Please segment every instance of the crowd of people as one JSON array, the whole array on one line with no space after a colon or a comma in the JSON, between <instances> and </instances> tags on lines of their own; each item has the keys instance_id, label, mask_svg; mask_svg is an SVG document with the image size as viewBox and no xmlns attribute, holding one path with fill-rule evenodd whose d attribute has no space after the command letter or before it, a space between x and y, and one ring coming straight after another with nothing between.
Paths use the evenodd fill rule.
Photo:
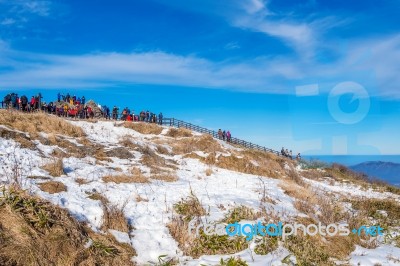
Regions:
<instances>
[{"instance_id":1,"label":"crowd of people","mask_svg":"<svg viewBox=\"0 0 400 266\"><path fill-rule=\"evenodd\" d=\"M163 116L162 112L160 112L157 117L157 114L149 111L142 111L137 115L134 114L134 111L132 111L127 107L125 107L122 111L121 113L120 120L125 121L133 121L137 122L138 121L150 123L156 123L162 125L163 123ZM117 120L118 120L118 115L119 111L118 107L114 106L112 112L112 119ZM107 106L106 108L106 114L110 113L109 112L109 110ZM108 115L105 117L109 119L109 116Z\"/></svg>"},{"instance_id":2,"label":"crowd of people","mask_svg":"<svg viewBox=\"0 0 400 266\"><path fill-rule=\"evenodd\" d=\"M41 101L42 97L40 93L38 95L34 96L32 96L28 101L28 97L25 95L20 96L19 97L17 93L10 93L5 96L3 102L1 102L2 108L12 108L23 111L24 112L32 112L40 109L42 105Z\"/></svg>"},{"instance_id":3,"label":"crowd of people","mask_svg":"<svg viewBox=\"0 0 400 266\"><path fill-rule=\"evenodd\" d=\"M32 96L30 102L25 95L19 97L17 93L10 93L5 96L3 102L1 102L1 108L10 108L23 111L24 112L34 112L40 110L47 113L56 115L60 117L64 117L84 119L94 118L96 112L98 118L100 118L127 121L139 121L151 123L157 123L162 125L163 119L163 115L161 112L158 114L148 111L143 111L136 115L127 107L124 108L120 114L119 109L116 105L110 110L109 106L103 105L104 106L97 105L92 102L92 104L87 103L85 96L78 97L69 93L64 94L58 93L57 96L57 101L47 103L42 101L42 96L40 93L36 96Z\"/></svg>"},{"instance_id":4,"label":"crowd of people","mask_svg":"<svg viewBox=\"0 0 400 266\"><path fill-rule=\"evenodd\" d=\"M105 105L101 106L93 103L95 102L87 103L85 96L78 97L69 93L65 94L57 93L57 101L47 103L42 101L42 96L40 93L28 100L27 96L23 95L19 97L17 93L11 93L6 95L1 103L1 108L10 108L22 111L23 112L30 112L41 111L61 117L66 117L84 119L93 119L96 111L96 118L102 118L110 120L137 121L151 123L163 124L163 115L160 111L158 115L150 111L142 111L138 114L136 114L127 107L125 107L120 114L119 109L116 105L111 109ZM217 133L220 140L231 142L231 134L229 130L226 131L219 129ZM287 149L282 148L280 155L293 159L292 151ZM301 156L299 152L296 157L296 160L301 160Z\"/></svg>"}]
</instances>

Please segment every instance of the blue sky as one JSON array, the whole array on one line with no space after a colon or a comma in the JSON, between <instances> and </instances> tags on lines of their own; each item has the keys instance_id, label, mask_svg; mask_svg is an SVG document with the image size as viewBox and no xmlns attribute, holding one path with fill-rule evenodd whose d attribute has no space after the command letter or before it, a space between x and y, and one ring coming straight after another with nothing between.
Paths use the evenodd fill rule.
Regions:
<instances>
[{"instance_id":1,"label":"blue sky","mask_svg":"<svg viewBox=\"0 0 400 266\"><path fill-rule=\"evenodd\" d=\"M52 100L59 91L82 95L108 105L128 106L136 111L148 109L215 129L230 129L233 135L276 149L284 146L296 152L312 154L400 154L400 142L398 138L400 129L400 42L399 23L400 3L396 1L325 1L199 0L162 0L66 1L0 0L0 92L18 91L20 95L42 92L47 100Z\"/></svg>"}]
</instances>

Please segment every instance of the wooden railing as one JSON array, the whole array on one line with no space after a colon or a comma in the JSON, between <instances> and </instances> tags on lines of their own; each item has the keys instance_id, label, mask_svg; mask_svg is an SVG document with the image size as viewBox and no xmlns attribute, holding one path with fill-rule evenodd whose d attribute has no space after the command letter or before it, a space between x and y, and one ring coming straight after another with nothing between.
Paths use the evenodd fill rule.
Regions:
<instances>
[{"instance_id":1,"label":"wooden railing","mask_svg":"<svg viewBox=\"0 0 400 266\"><path fill-rule=\"evenodd\" d=\"M162 124L168 126L180 128L184 128L197 132L205 134L209 134L215 138L219 138L218 132L216 131L211 130L180 120L173 118L163 118L162 120ZM233 137L232 136L229 143L235 144L249 149L253 149L261 151L273 153L279 156L281 156L280 152L274 150L266 147L262 146L243 140Z\"/></svg>"}]
</instances>

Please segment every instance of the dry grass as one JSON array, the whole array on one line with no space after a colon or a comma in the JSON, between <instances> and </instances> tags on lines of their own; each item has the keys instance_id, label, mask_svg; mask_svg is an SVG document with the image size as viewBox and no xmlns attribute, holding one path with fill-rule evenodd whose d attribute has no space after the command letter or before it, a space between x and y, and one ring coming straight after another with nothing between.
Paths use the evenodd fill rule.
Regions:
<instances>
[{"instance_id":1,"label":"dry grass","mask_svg":"<svg viewBox=\"0 0 400 266\"><path fill-rule=\"evenodd\" d=\"M369 224L369 215L377 219L379 225L387 225L386 220L378 220L382 217L377 209L382 209L386 210L390 218L386 218L392 221L400 220L395 210L399 210L399 205L385 201L367 200L353 201L353 208L362 210L356 213L343 209L340 199L328 193L320 191L313 191L308 187L303 187L298 185L292 180L287 182L281 182L280 186L284 189L286 194L290 195L296 199L294 206L300 211L306 214L310 218L297 218L296 222L306 225L320 223L324 225L345 221L349 224L349 228L358 228L362 225ZM299 265L331 265L329 258L335 258L341 260L346 260L357 244L367 248L376 248L376 242L371 237L363 235L359 236L352 234L345 236L324 237L320 235L309 237L304 237L301 233L297 236L288 238L284 245L295 255Z\"/></svg>"},{"instance_id":2,"label":"dry grass","mask_svg":"<svg viewBox=\"0 0 400 266\"><path fill-rule=\"evenodd\" d=\"M54 177L58 177L65 174L63 162L63 159L61 158L56 158L58 159L54 159L51 163L45 164L47 165L42 166L42 169L46 170L50 175Z\"/></svg>"},{"instance_id":3,"label":"dry grass","mask_svg":"<svg viewBox=\"0 0 400 266\"><path fill-rule=\"evenodd\" d=\"M33 138L37 138L40 132L66 135L72 137L81 137L85 136L83 130L79 127L73 125L61 118L41 113L31 113L9 112L5 110L0 110L0 124L8 126L8 127L29 133L30 137Z\"/></svg>"},{"instance_id":4,"label":"dry grass","mask_svg":"<svg viewBox=\"0 0 400 266\"><path fill-rule=\"evenodd\" d=\"M102 180L107 183L112 182L117 183L115 184L126 183L145 183L149 182L147 178L141 173L140 169L136 170L134 167L135 170L132 170L130 175L123 174L119 175L107 175L102 177Z\"/></svg>"},{"instance_id":5,"label":"dry grass","mask_svg":"<svg viewBox=\"0 0 400 266\"><path fill-rule=\"evenodd\" d=\"M160 154L167 155L171 155L171 154L167 148L165 146L161 145L157 145L156 147L156 151Z\"/></svg>"},{"instance_id":6,"label":"dry grass","mask_svg":"<svg viewBox=\"0 0 400 266\"><path fill-rule=\"evenodd\" d=\"M35 143L33 143L30 137L22 133L11 130L6 128L0 127L0 137L6 139L12 139L21 145L22 148L33 149L37 148L36 147Z\"/></svg>"},{"instance_id":7,"label":"dry grass","mask_svg":"<svg viewBox=\"0 0 400 266\"><path fill-rule=\"evenodd\" d=\"M175 140L172 144L174 153L177 154L186 154L190 153L194 151L202 151L206 153L214 152L219 151L223 151L223 149L219 143L209 135L206 134L201 136L196 136L188 138L184 138Z\"/></svg>"},{"instance_id":8,"label":"dry grass","mask_svg":"<svg viewBox=\"0 0 400 266\"><path fill-rule=\"evenodd\" d=\"M364 198L360 198L362 199L351 200L352 206L355 209L359 211L362 216L366 217L370 217L378 221L381 227L394 226L400 226L400 203L399 203L392 199L382 199Z\"/></svg>"},{"instance_id":9,"label":"dry grass","mask_svg":"<svg viewBox=\"0 0 400 266\"><path fill-rule=\"evenodd\" d=\"M110 150L105 151L106 156L104 157L114 157L122 159L130 159L134 157L132 153L127 149L123 147L118 147Z\"/></svg>"},{"instance_id":10,"label":"dry grass","mask_svg":"<svg viewBox=\"0 0 400 266\"><path fill-rule=\"evenodd\" d=\"M135 251L130 247L120 244L114 240L112 236L96 234L89 228L81 224L71 217L67 211L40 199L28 195L23 192L11 190L4 193L1 197L0 215L2 218L0 222L0 265L9 266L31 265L35 266L44 265L114 265L118 266L127 265L134 265L131 261L131 257L135 255ZM84 248L87 242L91 239L93 244L88 248Z\"/></svg>"},{"instance_id":11,"label":"dry grass","mask_svg":"<svg viewBox=\"0 0 400 266\"><path fill-rule=\"evenodd\" d=\"M146 198L145 198L138 194L135 198L135 201L138 202L147 202L150 201Z\"/></svg>"},{"instance_id":12,"label":"dry grass","mask_svg":"<svg viewBox=\"0 0 400 266\"><path fill-rule=\"evenodd\" d=\"M151 178L157 180L159 180L167 182L174 182L178 180L178 175L177 177L176 173L169 171L164 171L166 172L162 172L155 174L151 174Z\"/></svg>"},{"instance_id":13,"label":"dry grass","mask_svg":"<svg viewBox=\"0 0 400 266\"><path fill-rule=\"evenodd\" d=\"M283 174L283 170L279 163L271 159L264 159L261 161L256 161L254 157L245 156L243 159L234 155L228 156L220 156L215 159L215 154L210 154L207 159L203 159L203 162L210 164L214 164L218 167L234 171L250 174L268 177L278 178ZM257 163L258 165L254 164L253 161Z\"/></svg>"},{"instance_id":14,"label":"dry grass","mask_svg":"<svg viewBox=\"0 0 400 266\"><path fill-rule=\"evenodd\" d=\"M117 184L124 183L145 183L149 182L148 178L144 176L142 172L139 168L135 167L132 167L129 172L131 173L129 175L125 174L117 175L107 175L102 177L102 180L107 183L109 182L113 182Z\"/></svg>"},{"instance_id":15,"label":"dry grass","mask_svg":"<svg viewBox=\"0 0 400 266\"><path fill-rule=\"evenodd\" d=\"M190 256L194 258L198 258L203 255L229 254L233 254L244 250L248 247L248 243L244 237L229 237L225 235L220 236L215 234L213 235L205 235L202 229L199 230L199 236L196 236L195 233L189 234L188 229L188 221L183 217L179 216L177 217L173 217L172 221L167 225L169 231L172 236L177 242L180 248L186 256ZM237 265L235 264L227 264L230 265Z\"/></svg>"},{"instance_id":16,"label":"dry grass","mask_svg":"<svg viewBox=\"0 0 400 266\"><path fill-rule=\"evenodd\" d=\"M304 187L306 184L303 179L293 167L290 167L290 169L286 171L287 173L288 178L293 181L297 184Z\"/></svg>"},{"instance_id":17,"label":"dry grass","mask_svg":"<svg viewBox=\"0 0 400 266\"><path fill-rule=\"evenodd\" d=\"M174 205L174 209L180 216L174 216L171 221L167 226L172 236L178 243L180 248L184 254L192 257L197 258L203 255L228 254L232 254L243 250L247 248L248 244L243 237L237 237L231 238L226 235L220 236L216 234L208 236L209 235L204 234L203 229L199 230L200 235L196 236L196 232L188 233L188 224L193 218L197 218L197 223L200 216L206 215L206 211L202 206L198 198L191 192L190 196L178 202Z\"/></svg>"},{"instance_id":18,"label":"dry grass","mask_svg":"<svg viewBox=\"0 0 400 266\"><path fill-rule=\"evenodd\" d=\"M326 175L325 171L323 171L316 169L307 169L309 170L305 170L300 173L302 176L308 179L315 180L319 180L323 179Z\"/></svg>"},{"instance_id":19,"label":"dry grass","mask_svg":"<svg viewBox=\"0 0 400 266\"><path fill-rule=\"evenodd\" d=\"M228 224L232 224L236 222L240 222L242 220L251 220L249 221L255 220L260 217L261 217L261 213L257 212L247 206L241 205L232 209L226 216L223 220L223 222Z\"/></svg>"},{"instance_id":20,"label":"dry grass","mask_svg":"<svg viewBox=\"0 0 400 266\"><path fill-rule=\"evenodd\" d=\"M108 200L103 194L96 192L91 193L87 194L89 195L88 198L93 200L97 200L101 202L103 205L107 205L108 204Z\"/></svg>"},{"instance_id":21,"label":"dry grass","mask_svg":"<svg viewBox=\"0 0 400 266\"><path fill-rule=\"evenodd\" d=\"M203 160L204 158L193 152L190 153L185 155L184 154L183 158L190 158L194 159Z\"/></svg>"},{"instance_id":22,"label":"dry grass","mask_svg":"<svg viewBox=\"0 0 400 266\"><path fill-rule=\"evenodd\" d=\"M142 134L151 134L158 135L162 132L163 128L162 127L155 124L150 123L138 122L132 123L126 122L122 125L127 128L132 129Z\"/></svg>"},{"instance_id":23,"label":"dry grass","mask_svg":"<svg viewBox=\"0 0 400 266\"><path fill-rule=\"evenodd\" d=\"M193 217L198 217L202 216L206 214L206 212L197 196L191 191L189 196L186 198L181 200L175 204L174 205L174 210L179 214L185 217L185 219L190 221Z\"/></svg>"},{"instance_id":24,"label":"dry grass","mask_svg":"<svg viewBox=\"0 0 400 266\"><path fill-rule=\"evenodd\" d=\"M62 192L67 191L67 187L62 183L57 181L49 181L39 184L39 186L41 190L51 194L58 193Z\"/></svg>"},{"instance_id":25,"label":"dry grass","mask_svg":"<svg viewBox=\"0 0 400 266\"><path fill-rule=\"evenodd\" d=\"M130 229L130 227L126 218L125 219L124 211L124 207L120 208L114 205L104 204L103 202L103 221L102 226L103 230L114 229L112 230L117 230L122 232L129 233Z\"/></svg>"},{"instance_id":26,"label":"dry grass","mask_svg":"<svg viewBox=\"0 0 400 266\"><path fill-rule=\"evenodd\" d=\"M184 137L192 137L193 135L191 131L185 128L170 128L167 133L166 136L173 137L173 138Z\"/></svg>"},{"instance_id":27,"label":"dry grass","mask_svg":"<svg viewBox=\"0 0 400 266\"><path fill-rule=\"evenodd\" d=\"M205 172L206 176L211 176L213 173L213 171L211 167L207 168Z\"/></svg>"}]
</instances>

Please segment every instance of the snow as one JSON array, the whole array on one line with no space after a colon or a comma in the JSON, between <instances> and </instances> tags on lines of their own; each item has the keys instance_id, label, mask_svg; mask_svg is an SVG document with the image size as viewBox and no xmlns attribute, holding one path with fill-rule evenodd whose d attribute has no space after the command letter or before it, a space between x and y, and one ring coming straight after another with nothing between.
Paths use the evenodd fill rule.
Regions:
<instances>
[{"instance_id":1,"label":"snow","mask_svg":"<svg viewBox=\"0 0 400 266\"><path fill-rule=\"evenodd\" d=\"M350 261L351 265L382 265L389 266L400 265L400 248L395 247L386 245L382 245L374 249L369 249L358 246L356 246L356 250L351 253L351 257Z\"/></svg>"},{"instance_id":2,"label":"snow","mask_svg":"<svg viewBox=\"0 0 400 266\"><path fill-rule=\"evenodd\" d=\"M163 157L176 160L178 163L177 182L165 182L153 180L149 183L133 183L125 184L105 183L101 178L106 175L127 173L132 166L139 166L146 173L150 172L148 168L140 164L141 154L135 150L133 159L112 158L112 162L105 161L100 166L93 157L79 158L71 157L63 159L66 174L52 179L61 182L67 186L67 191L53 194L41 191L38 186L43 180L26 178L30 176L51 177L39 167L47 162L55 146L47 146L35 140L36 150L22 149L15 141L0 138L0 182L5 183L10 181L15 167L19 167L24 187L39 196L70 211L77 219L87 222L93 230L100 231L103 213L101 202L87 197L93 192L100 193L113 205L123 207L124 213L133 229L129 234L113 230L108 230L118 242L132 244L138 255L134 259L140 266L156 259L161 255L178 258L187 265L218 264L221 258L225 259L234 256L239 256L251 265L284 265L281 261L290 255L289 251L281 247L267 255L257 255L250 249L231 255L202 256L198 259L193 259L183 256L176 241L172 238L166 225L171 220L173 205L193 191L210 215L206 217L209 222L221 220L233 206L244 205L259 211L260 204L288 219L299 214L293 205L294 199L284 193L279 185L281 180L236 172L214 167L212 175L206 176L205 171L210 167L196 159L187 158L177 155L173 156L159 155ZM146 145L155 150L156 146L151 139L152 135L145 135L111 122L102 121L95 123L80 121L69 121L84 130L89 140L107 147L120 147L120 139L128 135L135 142ZM400 250L391 246L381 246L372 251L359 247L351 254L351 264L372 265L376 262L384 261L389 265L400 265L397 261ZM327 182L307 180L313 186L328 191L358 196L388 197L393 195L372 191L365 191L348 184L337 184L331 185ZM227 152L217 154L223 156L242 149L234 147L223 141L218 140ZM264 186L268 196L274 204L261 202ZM163 136L169 128L164 128L163 132L158 136L161 140L170 138ZM80 145L76 140L66 136L61 136L74 144ZM79 185L75 180L79 178L85 180L86 184ZM195 151L200 157L208 156L202 151ZM136 201L137 195L149 201ZM171 146L162 145L171 151ZM114 170L119 167L122 172ZM224 205L224 211L219 207Z\"/></svg>"},{"instance_id":3,"label":"snow","mask_svg":"<svg viewBox=\"0 0 400 266\"><path fill-rule=\"evenodd\" d=\"M129 235L127 234L129 233L122 232L117 230L109 229L108 231L113 235L118 242L123 243L131 244L131 240Z\"/></svg>"}]
</instances>

